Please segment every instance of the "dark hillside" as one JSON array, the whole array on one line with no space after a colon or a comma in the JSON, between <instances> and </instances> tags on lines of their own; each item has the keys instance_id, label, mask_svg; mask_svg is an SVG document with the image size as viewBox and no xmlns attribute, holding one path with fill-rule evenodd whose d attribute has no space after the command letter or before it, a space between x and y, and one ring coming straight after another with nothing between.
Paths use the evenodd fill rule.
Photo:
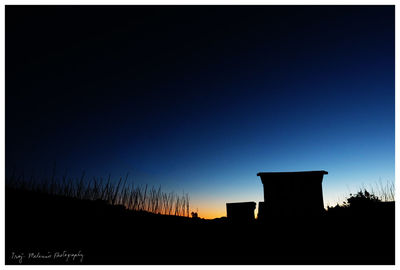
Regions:
<instances>
[{"instance_id":1,"label":"dark hillside","mask_svg":"<svg viewBox=\"0 0 400 270\"><path fill-rule=\"evenodd\" d=\"M318 219L277 219L247 224L231 224L225 219L208 220L183 217L153 214L147 212L126 210L123 206L110 205L100 201L79 200L60 196L55 196L29 191L6 189L6 264L19 264L15 256L25 254L21 264L63 264L67 263L86 264L394 264L394 204L385 204L385 211L377 211L361 215L328 211L326 215ZM56 258L27 258L30 252L43 256L63 251L82 254L84 258L78 257L66 261L66 257Z\"/></svg>"}]
</instances>

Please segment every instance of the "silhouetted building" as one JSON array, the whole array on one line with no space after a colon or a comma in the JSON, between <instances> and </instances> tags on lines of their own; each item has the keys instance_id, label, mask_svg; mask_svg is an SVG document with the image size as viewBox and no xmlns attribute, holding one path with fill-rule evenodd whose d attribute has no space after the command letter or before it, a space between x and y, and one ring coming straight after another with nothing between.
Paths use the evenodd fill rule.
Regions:
<instances>
[{"instance_id":1,"label":"silhouetted building","mask_svg":"<svg viewBox=\"0 0 400 270\"><path fill-rule=\"evenodd\" d=\"M227 216L228 220L236 222L249 222L254 221L255 217L254 216L254 211L256 206L256 202L240 202L236 203L228 203L226 204L227 208Z\"/></svg>"},{"instance_id":2,"label":"silhouetted building","mask_svg":"<svg viewBox=\"0 0 400 270\"><path fill-rule=\"evenodd\" d=\"M259 218L262 219L271 216L290 216L319 215L324 212L322 185L323 175L328 174L326 171L303 171L301 172L261 172L256 175L261 177L264 189L264 203L259 205Z\"/></svg>"}]
</instances>

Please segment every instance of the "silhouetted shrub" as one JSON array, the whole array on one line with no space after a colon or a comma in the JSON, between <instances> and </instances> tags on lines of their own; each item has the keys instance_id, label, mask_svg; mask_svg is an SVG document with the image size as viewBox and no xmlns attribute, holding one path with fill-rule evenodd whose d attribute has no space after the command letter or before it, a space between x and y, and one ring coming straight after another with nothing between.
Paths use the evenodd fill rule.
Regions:
<instances>
[{"instance_id":1,"label":"silhouetted shrub","mask_svg":"<svg viewBox=\"0 0 400 270\"><path fill-rule=\"evenodd\" d=\"M369 193L366 189L363 190L365 191L361 190L356 194L350 194L350 196L344 204L345 207L347 207L355 209L364 209L373 207L382 201L378 197L373 194Z\"/></svg>"},{"instance_id":2,"label":"silhouetted shrub","mask_svg":"<svg viewBox=\"0 0 400 270\"><path fill-rule=\"evenodd\" d=\"M350 194L350 197L346 198L342 205L337 204L335 207L327 207L327 213L331 216L338 216L361 215L371 215L384 214L394 208L394 202L384 202L377 196L371 192L369 192L365 189L361 190L355 194Z\"/></svg>"}]
</instances>

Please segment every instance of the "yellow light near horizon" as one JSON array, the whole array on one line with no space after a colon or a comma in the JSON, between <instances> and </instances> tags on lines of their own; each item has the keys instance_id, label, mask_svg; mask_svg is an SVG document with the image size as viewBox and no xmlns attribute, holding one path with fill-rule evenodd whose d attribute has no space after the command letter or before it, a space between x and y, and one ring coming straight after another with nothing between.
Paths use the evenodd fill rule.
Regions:
<instances>
[{"instance_id":1,"label":"yellow light near horizon","mask_svg":"<svg viewBox=\"0 0 400 270\"><path fill-rule=\"evenodd\" d=\"M219 209L207 208L209 209L204 209L200 210L199 208L198 216L201 218L208 219L213 219L217 218L226 217L227 216L226 209L227 208ZM257 209L254 211L255 219L257 216L258 210Z\"/></svg>"},{"instance_id":2,"label":"yellow light near horizon","mask_svg":"<svg viewBox=\"0 0 400 270\"><path fill-rule=\"evenodd\" d=\"M211 219L223 217L225 216L226 218L226 211L219 209L212 209L211 208L207 209L199 210L198 215L200 218Z\"/></svg>"}]
</instances>

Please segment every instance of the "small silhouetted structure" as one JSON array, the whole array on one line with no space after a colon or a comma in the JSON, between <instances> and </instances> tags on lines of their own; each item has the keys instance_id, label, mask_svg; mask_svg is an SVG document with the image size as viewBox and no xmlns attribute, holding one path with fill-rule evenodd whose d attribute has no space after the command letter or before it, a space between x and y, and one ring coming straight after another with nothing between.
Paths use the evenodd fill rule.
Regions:
<instances>
[{"instance_id":1,"label":"small silhouetted structure","mask_svg":"<svg viewBox=\"0 0 400 270\"><path fill-rule=\"evenodd\" d=\"M302 171L300 172L261 172L256 175L261 177L264 189L264 203L259 203L259 219L263 219L269 216L288 216L321 215L324 211L322 185L323 175L328 174L326 171Z\"/></svg>"},{"instance_id":2,"label":"small silhouetted structure","mask_svg":"<svg viewBox=\"0 0 400 270\"><path fill-rule=\"evenodd\" d=\"M254 211L256 206L256 202L239 202L235 203L228 203L226 204L227 210L227 217L229 221L240 222L249 222L254 221L255 217L254 215Z\"/></svg>"}]
</instances>

